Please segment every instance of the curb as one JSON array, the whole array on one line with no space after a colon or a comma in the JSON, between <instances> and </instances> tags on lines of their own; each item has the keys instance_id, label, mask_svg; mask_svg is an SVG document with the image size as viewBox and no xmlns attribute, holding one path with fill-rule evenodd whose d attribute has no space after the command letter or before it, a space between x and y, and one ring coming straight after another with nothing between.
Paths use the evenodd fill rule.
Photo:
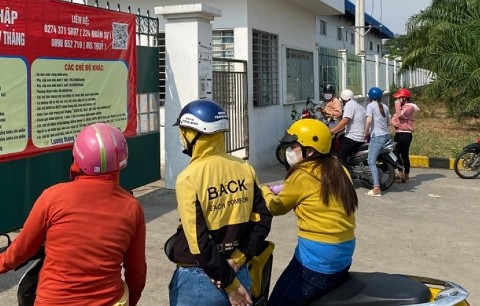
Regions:
<instances>
[{"instance_id":1,"label":"curb","mask_svg":"<svg viewBox=\"0 0 480 306\"><path fill-rule=\"evenodd\" d=\"M454 165L455 158L428 157L424 156L412 156L411 154L410 159L411 167L418 168L435 168L450 169L450 170L454 169L453 165Z\"/></svg>"}]
</instances>

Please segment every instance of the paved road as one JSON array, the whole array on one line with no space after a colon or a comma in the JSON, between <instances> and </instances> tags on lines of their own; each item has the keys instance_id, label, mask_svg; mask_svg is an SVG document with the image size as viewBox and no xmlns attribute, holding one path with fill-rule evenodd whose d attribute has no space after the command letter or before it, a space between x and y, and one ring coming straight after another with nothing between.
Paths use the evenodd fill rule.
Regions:
<instances>
[{"instance_id":1,"label":"paved road","mask_svg":"<svg viewBox=\"0 0 480 306\"><path fill-rule=\"evenodd\" d=\"M361 271L378 271L419 275L453 281L465 287L471 293L469 301L473 305L480 305L480 179L470 180L459 179L452 170L438 169L412 169L410 184L396 184L380 198L372 198L363 194L368 190L357 185L360 203L357 215L357 243L352 270ZM162 189L162 180L134 191L144 206L147 219L147 233L148 281L139 305L150 306L168 305L168 285L174 266L163 254L163 243L176 228L178 219L174 191ZM278 278L281 272L291 259L296 242L296 218L292 212L284 216L274 218L272 231L269 237L276 245L274 253L274 266L272 274L272 285ZM23 271L11 272L0 276L0 305L15 305L15 285ZM257 172L262 183L277 181L282 179L285 173L281 166L275 165Z\"/></svg>"}]
</instances>

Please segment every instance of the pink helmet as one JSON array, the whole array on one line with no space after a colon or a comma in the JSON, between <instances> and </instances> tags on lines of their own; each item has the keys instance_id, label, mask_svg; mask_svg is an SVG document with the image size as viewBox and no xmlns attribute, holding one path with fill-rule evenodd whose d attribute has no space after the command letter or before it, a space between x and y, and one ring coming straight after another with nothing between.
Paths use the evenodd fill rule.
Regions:
<instances>
[{"instance_id":1,"label":"pink helmet","mask_svg":"<svg viewBox=\"0 0 480 306\"><path fill-rule=\"evenodd\" d=\"M128 148L126 140L121 132L113 126L103 123L96 123L85 127L80 131L76 138L73 149L73 155L74 159L82 171L88 175L98 175L109 172L120 170L126 167L128 156Z\"/></svg>"}]
</instances>

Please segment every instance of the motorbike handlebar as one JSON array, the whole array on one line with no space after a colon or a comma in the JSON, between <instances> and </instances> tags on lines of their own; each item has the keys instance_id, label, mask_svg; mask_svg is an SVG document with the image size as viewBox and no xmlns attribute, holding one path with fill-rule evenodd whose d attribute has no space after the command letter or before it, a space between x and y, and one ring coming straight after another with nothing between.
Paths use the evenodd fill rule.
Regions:
<instances>
[{"instance_id":1,"label":"motorbike handlebar","mask_svg":"<svg viewBox=\"0 0 480 306\"><path fill-rule=\"evenodd\" d=\"M5 233L0 233L0 236L2 236L6 237L7 241L7 242L6 246L4 246L0 247L0 253L3 253L11 244L11 239L9 235Z\"/></svg>"}]
</instances>

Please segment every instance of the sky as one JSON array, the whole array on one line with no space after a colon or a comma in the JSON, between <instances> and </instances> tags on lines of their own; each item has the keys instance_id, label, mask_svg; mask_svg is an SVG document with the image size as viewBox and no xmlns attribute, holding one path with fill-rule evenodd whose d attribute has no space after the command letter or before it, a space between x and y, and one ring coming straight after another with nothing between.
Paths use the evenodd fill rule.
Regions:
<instances>
[{"instance_id":1,"label":"sky","mask_svg":"<svg viewBox=\"0 0 480 306\"><path fill-rule=\"evenodd\" d=\"M431 0L364 0L365 9L365 13L373 17L387 27L395 34L405 34L405 24L409 17L420 12L431 4ZM357 0L349 0L355 4Z\"/></svg>"}]
</instances>

